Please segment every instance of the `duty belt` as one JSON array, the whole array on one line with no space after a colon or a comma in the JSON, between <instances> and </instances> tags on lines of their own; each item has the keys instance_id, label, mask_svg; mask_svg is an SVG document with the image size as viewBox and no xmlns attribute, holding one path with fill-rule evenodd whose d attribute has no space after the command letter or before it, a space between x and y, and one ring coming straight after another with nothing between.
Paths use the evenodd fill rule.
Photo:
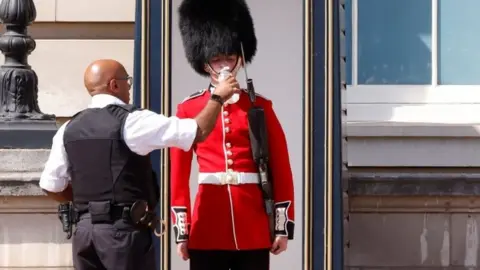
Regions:
<instances>
[{"instance_id":1,"label":"duty belt","mask_svg":"<svg viewBox=\"0 0 480 270\"><path fill-rule=\"evenodd\" d=\"M67 233L67 239L70 239L72 232L72 226L77 223L82 215L90 214L93 224L100 223L109 223L121 219L134 225L150 227L157 237L161 237L165 232L166 224L156 216L155 212L149 210L147 201L139 200L130 205L124 204L114 205L109 202L89 202L88 207L79 211L73 209L72 203L60 204L58 209L59 218L63 226L63 231ZM159 230L157 225L161 225Z\"/></svg>"}]
</instances>

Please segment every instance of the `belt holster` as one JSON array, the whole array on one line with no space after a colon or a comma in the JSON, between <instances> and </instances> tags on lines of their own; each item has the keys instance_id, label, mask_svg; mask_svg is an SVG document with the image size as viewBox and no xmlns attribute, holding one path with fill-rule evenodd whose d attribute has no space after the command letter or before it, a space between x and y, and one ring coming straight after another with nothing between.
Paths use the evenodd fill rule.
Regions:
<instances>
[{"instance_id":1,"label":"belt holster","mask_svg":"<svg viewBox=\"0 0 480 270\"><path fill-rule=\"evenodd\" d=\"M112 206L110 201L106 201L94 202L92 201L88 203L88 212L89 212L91 216L91 220L92 224L106 223L110 223L112 222L111 211L111 206Z\"/></svg>"}]
</instances>

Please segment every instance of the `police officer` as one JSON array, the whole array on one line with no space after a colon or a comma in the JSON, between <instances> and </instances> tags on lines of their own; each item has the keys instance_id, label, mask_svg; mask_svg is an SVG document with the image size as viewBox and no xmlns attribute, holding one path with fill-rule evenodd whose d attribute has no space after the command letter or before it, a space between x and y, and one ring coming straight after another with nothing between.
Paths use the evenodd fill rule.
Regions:
<instances>
[{"instance_id":1,"label":"police officer","mask_svg":"<svg viewBox=\"0 0 480 270\"><path fill-rule=\"evenodd\" d=\"M177 147L188 151L194 143L204 141L213 128L221 109L221 104L238 91L239 85L233 77L229 77L194 119L182 119L160 115L148 110L141 110L129 105L132 79L121 64L115 60L101 59L89 65L85 72L84 83L92 99L88 108L78 113L68 122L61 126L54 137L51 151L40 180L40 187L55 200L61 202L72 201L78 217L72 244L74 268L78 270L97 269L118 270L155 269L154 251L151 238L152 215L145 215L147 222L136 222L138 218L132 215L134 208L149 213L156 205L156 187L149 155L154 150L169 147Z\"/></svg>"}]
</instances>

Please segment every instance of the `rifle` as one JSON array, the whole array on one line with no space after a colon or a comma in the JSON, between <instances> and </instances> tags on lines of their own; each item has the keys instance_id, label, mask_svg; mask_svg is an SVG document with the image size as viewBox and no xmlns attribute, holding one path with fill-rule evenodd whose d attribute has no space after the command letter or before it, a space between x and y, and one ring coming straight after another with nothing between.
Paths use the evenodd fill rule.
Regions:
<instances>
[{"instance_id":1,"label":"rifle","mask_svg":"<svg viewBox=\"0 0 480 270\"><path fill-rule=\"evenodd\" d=\"M268 174L269 170L268 162L269 158L268 136L267 135L265 114L263 108L259 107L255 105L256 98L256 94L254 89L253 80L248 77L245 61L244 64L244 68L247 86L247 90L252 106L248 112L249 134L251 145L253 158L258 167L258 171L260 186L261 187L265 210L269 220L270 236L272 243L275 238L275 222L274 209L273 188ZM241 43L241 51L244 62L245 57L244 56L243 46Z\"/></svg>"}]
</instances>

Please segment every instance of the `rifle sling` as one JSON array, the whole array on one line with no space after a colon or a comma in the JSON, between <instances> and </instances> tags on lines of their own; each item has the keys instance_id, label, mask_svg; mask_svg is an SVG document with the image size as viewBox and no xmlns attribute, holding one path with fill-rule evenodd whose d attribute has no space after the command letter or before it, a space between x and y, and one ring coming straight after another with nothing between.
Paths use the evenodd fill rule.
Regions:
<instances>
[{"instance_id":1,"label":"rifle sling","mask_svg":"<svg viewBox=\"0 0 480 270\"><path fill-rule=\"evenodd\" d=\"M266 126L265 116L263 108L252 106L248 112L249 134L253 157L259 171L258 173L260 182L259 184L262 190L265 207L269 221L269 225L271 241L273 241L275 236L274 231L275 222L274 211L274 206L272 184L269 176L268 175L269 170L268 165L268 144ZM262 171L267 174L267 177L262 180Z\"/></svg>"}]
</instances>

